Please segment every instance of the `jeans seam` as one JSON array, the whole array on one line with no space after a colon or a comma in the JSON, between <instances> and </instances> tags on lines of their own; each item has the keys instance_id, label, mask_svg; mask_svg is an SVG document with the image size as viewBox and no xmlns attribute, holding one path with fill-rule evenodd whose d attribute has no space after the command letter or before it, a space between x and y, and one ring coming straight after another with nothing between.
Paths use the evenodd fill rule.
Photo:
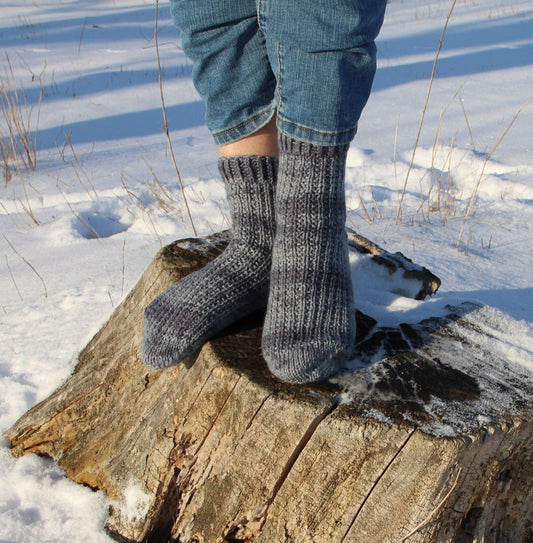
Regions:
<instances>
[{"instance_id":1,"label":"jeans seam","mask_svg":"<svg viewBox=\"0 0 533 543\"><path fill-rule=\"evenodd\" d=\"M278 40L277 45L277 55L278 67L276 81L276 91L278 99L277 102L277 109L280 113L283 103L282 93L281 89L282 79L282 73L281 50L281 44Z\"/></svg>"},{"instance_id":2,"label":"jeans seam","mask_svg":"<svg viewBox=\"0 0 533 543\"><path fill-rule=\"evenodd\" d=\"M259 30L264 34L263 21L262 13L263 11L262 4L263 6L263 0L257 0L257 21Z\"/></svg>"},{"instance_id":3,"label":"jeans seam","mask_svg":"<svg viewBox=\"0 0 533 543\"><path fill-rule=\"evenodd\" d=\"M282 123L292 127L297 128L300 130L324 136L349 134L349 133L357 129L353 127L344 130L336 131L323 131L317 130L303 126L299 124L286 120L282 115L279 115L279 121Z\"/></svg>"},{"instance_id":4,"label":"jeans seam","mask_svg":"<svg viewBox=\"0 0 533 543\"><path fill-rule=\"evenodd\" d=\"M270 107L264 109L253 117L246 120L242 122L237 125L222 131L214 133L213 134L214 137L222 136L226 134L239 129L255 121L271 111L272 111L272 105L268 106Z\"/></svg>"}]
</instances>

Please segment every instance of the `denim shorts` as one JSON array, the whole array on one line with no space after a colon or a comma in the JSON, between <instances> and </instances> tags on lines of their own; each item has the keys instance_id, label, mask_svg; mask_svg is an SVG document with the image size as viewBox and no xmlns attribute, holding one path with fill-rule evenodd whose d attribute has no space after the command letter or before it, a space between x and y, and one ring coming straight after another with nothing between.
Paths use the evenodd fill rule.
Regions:
<instances>
[{"instance_id":1,"label":"denim shorts","mask_svg":"<svg viewBox=\"0 0 533 543\"><path fill-rule=\"evenodd\" d=\"M268 123L277 112L279 130L292 138L319 145L338 145L350 142L355 135L359 118L370 93L376 65L375 39L383 22L386 0L170 0L172 17L182 36L182 47L193 63L193 81L206 105L206 122L218 145L230 143L253 133Z\"/></svg>"}]
</instances>

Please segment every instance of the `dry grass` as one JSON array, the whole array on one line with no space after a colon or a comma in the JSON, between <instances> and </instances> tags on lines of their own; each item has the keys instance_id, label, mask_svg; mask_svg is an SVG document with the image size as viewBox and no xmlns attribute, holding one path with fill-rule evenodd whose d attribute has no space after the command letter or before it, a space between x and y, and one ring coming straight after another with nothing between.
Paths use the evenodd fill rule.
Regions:
<instances>
[{"instance_id":1,"label":"dry grass","mask_svg":"<svg viewBox=\"0 0 533 543\"><path fill-rule=\"evenodd\" d=\"M408 183L410 174L413 166L417 148L418 146L425 117L431 93L438 61L449 22L457 1L458 0L453 0L444 25L439 42L435 57L429 82L424 105L422 111L417 134L413 148L409 165L404 182L403 188L399 200L396 218L396 222L399 223L402 215L402 206Z\"/></svg>"},{"instance_id":2,"label":"dry grass","mask_svg":"<svg viewBox=\"0 0 533 543\"><path fill-rule=\"evenodd\" d=\"M518 110L495 143L490 151L486 156L480 173L471 196L463 218L461 229L456 244L459 249L463 246L463 239L466 223L472 214L480 186L484 177L485 170L488 163L510 130L512 126L525 108L533 101L533 96L531 96Z\"/></svg>"},{"instance_id":3,"label":"dry grass","mask_svg":"<svg viewBox=\"0 0 533 543\"><path fill-rule=\"evenodd\" d=\"M194 235L197 236L197 231L193 220L188 201L185 192L183 184L173 148L172 141L170 137L168 118L167 118L164 95L162 83L162 73L159 49L158 34L158 24L159 0L155 0L155 7L154 40L155 41L158 73L160 95L165 132L172 161L180 188L183 200Z\"/></svg>"},{"instance_id":4,"label":"dry grass","mask_svg":"<svg viewBox=\"0 0 533 543\"><path fill-rule=\"evenodd\" d=\"M43 278L31 263L22 255L19 252L4 234L1 234L14 253L29 267L40 280L43 286L44 290L44 296L48 298L48 290L45 282ZM12 275L13 280L14 282L14 278ZM20 291L19 294L20 296Z\"/></svg>"},{"instance_id":5,"label":"dry grass","mask_svg":"<svg viewBox=\"0 0 533 543\"><path fill-rule=\"evenodd\" d=\"M470 122L461 95L462 85L456 92L451 101L440 114L434 140L431 164L420 180L420 205L408 222L412 224L418 219L429 223L437 213L445 226L449 219L459 213L458 206L459 202L457 186L464 184L464 179L455 179L452 171L453 157L457 150L455 146L455 136L447 146L441 142L441 131L444 114L453 102L458 100L464 117L469 137L469 144L472 149L477 150ZM437 64L450 19L456 5L456 0L452 0L442 31L434 60L424 104L422 110L415 141L411 152L406 174L398 198L396 213L396 224L402 222L403 205L409 181L414 168L416 155L433 85ZM484 178L487 165L513 125L524 109L529 105L533 98L531 96L518 110L510 121L485 157L465 209L461 211L462 223L456 244L458 249L467 251L470 243L470 236L464 241L468 221L473 217L480 186ZM394 145L394 175L397 180L397 147L398 130L397 126ZM437 164L436 159L438 150L444 148L448 149L446 158ZM370 219L368 212L364 209L366 221ZM427 188L422 188L424 178L427 182Z\"/></svg>"},{"instance_id":6,"label":"dry grass","mask_svg":"<svg viewBox=\"0 0 533 543\"><path fill-rule=\"evenodd\" d=\"M33 110L28 104L24 87L16 83L12 63L6 54L6 64L3 75L0 75L0 108L1 112L0 135L0 158L4 176L6 182L10 181L14 170L21 175L23 170L35 170L37 166L37 138L43 90L44 68L39 78L40 85L39 96L35 116Z\"/></svg>"},{"instance_id":7,"label":"dry grass","mask_svg":"<svg viewBox=\"0 0 533 543\"><path fill-rule=\"evenodd\" d=\"M99 198L98 194L94 185L92 177L88 173L80 161L71 141L71 133L69 133L64 135L66 139L62 149L60 149L60 155L63 161L67 164L66 153L66 149L68 148L72 155L73 160L72 165L75 174L80 184L92 200L98 200Z\"/></svg>"},{"instance_id":8,"label":"dry grass","mask_svg":"<svg viewBox=\"0 0 533 543\"><path fill-rule=\"evenodd\" d=\"M149 228L161 245L162 242L152 215L156 212L162 212L167 215L171 215L179 220L183 223L182 210L182 199L166 187L160 180L152 167L144 157L142 157L148 170L150 175L146 178L140 178L123 170L120 175L122 186L125 192L126 196L117 196L124 205L131 216L136 219L140 217L148 221ZM134 189L135 184L138 187L142 187L140 192L138 188Z\"/></svg>"}]
</instances>

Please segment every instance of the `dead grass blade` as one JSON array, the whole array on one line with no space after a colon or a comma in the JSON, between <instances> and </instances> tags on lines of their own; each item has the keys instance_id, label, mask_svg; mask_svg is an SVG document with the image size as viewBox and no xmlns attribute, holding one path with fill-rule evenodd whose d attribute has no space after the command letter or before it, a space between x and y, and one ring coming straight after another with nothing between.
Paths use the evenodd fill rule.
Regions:
<instances>
[{"instance_id":1,"label":"dead grass blade","mask_svg":"<svg viewBox=\"0 0 533 543\"><path fill-rule=\"evenodd\" d=\"M484 176L485 170L488 163L499 146L508 133L515 122L522 112L529 104L533 99L532 95L518 110L513 117L490 151L485 158L478 178L465 213L460 231L456 244L457 248L461 248L462 240L466 223L470 216L477 198L478 191Z\"/></svg>"},{"instance_id":2,"label":"dead grass blade","mask_svg":"<svg viewBox=\"0 0 533 543\"><path fill-rule=\"evenodd\" d=\"M453 0L442 31L434 61L424 104L422 111L417 133L404 183L398 206L396 218L396 222L399 223L401 219L401 213L403 200L405 195L409 178L414 162L416 152L420 138L423 125L431 93L437 65L447 28L457 0Z\"/></svg>"},{"instance_id":3,"label":"dead grass blade","mask_svg":"<svg viewBox=\"0 0 533 543\"><path fill-rule=\"evenodd\" d=\"M23 298L20 291L18 286L15 280L14 275L9 264L9 261L7 255L5 255L6 265L10 275L12 281L14 285L19 297L22 302Z\"/></svg>"},{"instance_id":4,"label":"dead grass blade","mask_svg":"<svg viewBox=\"0 0 533 543\"><path fill-rule=\"evenodd\" d=\"M48 292L46 284L44 280L32 264L23 257L17 250L4 234L1 234L16 255L35 273L42 283L44 289L44 293L45 297L48 297Z\"/></svg>"},{"instance_id":5,"label":"dead grass blade","mask_svg":"<svg viewBox=\"0 0 533 543\"><path fill-rule=\"evenodd\" d=\"M167 116L162 81L162 75L160 55L159 51L158 32L158 22L159 0L155 0L155 15L154 38L156 49L160 95L164 125L164 129L166 136L173 165L175 170L190 223L192 227L194 235L197 236L197 231L193 220L181 177L175 156L169 131L169 126Z\"/></svg>"},{"instance_id":6,"label":"dead grass blade","mask_svg":"<svg viewBox=\"0 0 533 543\"><path fill-rule=\"evenodd\" d=\"M0 128L0 155L6 181L11 180L10 164L14 165L15 169L20 172L20 169L35 170L37 163L37 138L43 92L44 76L45 67L39 78L40 82L39 96L37 106L37 119L34 127L32 121L32 110L28 105L25 91L23 87L17 88L13 67L10 58L6 54L6 68L3 77L0 77L0 107L3 122Z\"/></svg>"}]
</instances>

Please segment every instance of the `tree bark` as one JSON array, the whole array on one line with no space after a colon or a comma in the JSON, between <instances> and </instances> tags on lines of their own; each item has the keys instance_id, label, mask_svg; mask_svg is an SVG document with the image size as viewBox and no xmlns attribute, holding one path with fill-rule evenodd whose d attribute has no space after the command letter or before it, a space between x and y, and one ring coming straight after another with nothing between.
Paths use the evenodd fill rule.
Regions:
<instances>
[{"instance_id":1,"label":"tree bark","mask_svg":"<svg viewBox=\"0 0 533 543\"><path fill-rule=\"evenodd\" d=\"M270 375L260 353L261 313L247 319L207 343L194 363L156 371L143 366L139 358L142 335L142 312L147 303L173 282L204 265L224 248L228 237L217 234L206 240L183 240L163 249L110 319L81 353L74 373L55 393L24 415L6 434L15 457L32 452L53 457L72 480L106 491L111 503L108 529L121 540L136 542L224 543L249 542L346 543L472 541L522 542L533 541L533 423L532 409L533 376L505 359L505 338L495 323L494 310L467 304L449 309L447 316L387 329L358 312L358 363L343 375L316 385L290 386ZM419 299L436 291L441 281L400 254L390 255L367 240L352 235L350 247L390 274L390 282L407 276L419 286L411 292Z\"/></svg>"}]
</instances>

